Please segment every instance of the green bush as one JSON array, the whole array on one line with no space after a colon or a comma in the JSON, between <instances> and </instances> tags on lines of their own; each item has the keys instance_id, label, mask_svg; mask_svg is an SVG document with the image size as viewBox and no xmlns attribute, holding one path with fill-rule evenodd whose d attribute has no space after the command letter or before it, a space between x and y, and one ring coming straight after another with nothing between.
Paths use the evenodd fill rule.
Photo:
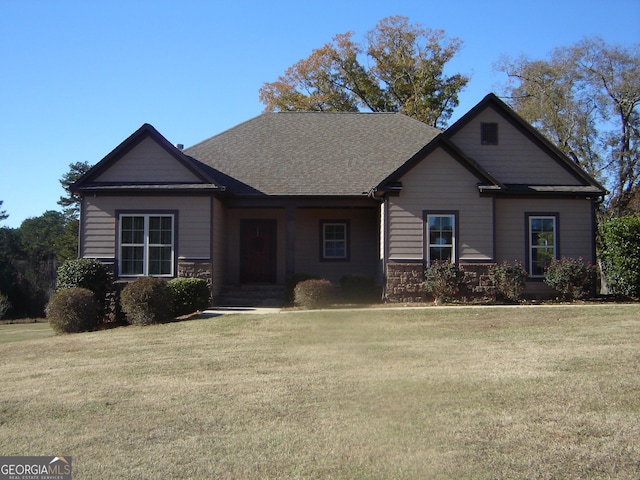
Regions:
<instances>
[{"instance_id":1,"label":"green bush","mask_svg":"<svg viewBox=\"0 0 640 480\"><path fill-rule=\"evenodd\" d=\"M434 296L435 303L451 300L459 291L464 278L464 274L458 266L448 261L433 261L427 268L425 272L425 279L424 286L426 291Z\"/></svg>"},{"instance_id":2,"label":"green bush","mask_svg":"<svg viewBox=\"0 0 640 480\"><path fill-rule=\"evenodd\" d=\"M607 284L611 293L620 296L640 298L640 216L630 216L610 220L602 224L600 228L600 235L602 243L602 249L601 253L602 267Z\"/></svg>"},{"instance_id":3,"label":"green bush","mask_svg":"<svg viewBox=\"0 0 640 480\"><path fill-rule=\"evenodd\" d=\"M320 308L330 306L335 300L335 288L327 279L312 279L299 282L294 289L295 299L295 304L305 308Z\"/></svg>"},{"instance_id":4,"label":"green bush","mask_svg":"<svg viewBox=\"0 0 640 480\"><path fill-rule=\"evenodd\" d=\"M370 276L361 274L348 274L341 277L340 282L341 289L344 300L349 303L366 303L376 301L379 297L374 278Z\"/></svg>"},{"instance_id":5,"label":"green bush","mask_svg":"<svg viewBox=\"0 0 640 480\"><path fill-rule=\"evenodd\" d=\"M88 289L77 287L73 287L58 291L52 296L46 308L46 314L51 326L56 332L63 333L74 333L94 330L97 326L99 322L99 305L95 298L94 293Z\"/></svg>"},{"instance_id":6,"label":"green bush","mask_svg":"<svg viewBox=\"0 0 640 480\"><path fill-rule=\"evenodd\" d=\"M293 304L295 301L295 287L301 282L307 280L319 280L322 278L316 274L306 273L296 273L291 276L288 280L285 287L285 299L288 304Z\"/></svg>"},{"instance_id":7,"label":"green bush","mask_svg":"<svg viewBox=\"0 0 640 480\"><path fill-rule=\"evenodd\" d=\"M110 275L105 265L98 260L86 258L67 260L57 269L57 291L65 289L77 287L87 289L93 292L100 309L101 316L104 316L104 312L106 300L106 296L111 284Z\"/></svg>"},{"instance_id":8,"label":"green bush","mask_svg":"<svg viewBox=\"0 0 640 480\"><path fill-rule=\"evenodd\" d=\"M176 278L168 282L168 286L171 292L173 303L173 309L174 315L178 316L188 314L197 311L205 310L209 306L210 290L206 280L199 278Z\"/></svg>"},{"instance_id":9,"label":"green bush","mask_svg":"<svg viewBox=\"0 0 640 480\"><path fill-rule=\"evenodd\" d=\"M122 308L125 313L128 322L135 325L146 325L160 322L172 319L172 296L167 281L163 279L154 277L140 277L126 286L122 291L120 298Z\"/></svg>"},{"instance_id":10,"label":"green bush","mask_svg":"<svg viewBox=\"0 0 640 480\"><path fill-rule=\"evenodd\" d=\"M595 283L595 268L589 264L585 264L582 258L577 259L565 257L561 259L552 261L546 269L544 282L553 288L560 294L560 298L565 301L587 298L593 294Z\"/></svg>"},{"instance_id":11,"label":"green bush","mask_svg":"<svg viewBox=\"0 0 640 480\"><path fill-rule=\"evenodd\" d=\"M11 303L9 301L8 297L3 294L0 291L0 319L2 319L7 311L11 307Z\"/></svg>"},{"instance_id":12,"label":"green bush","mask_svg":"<svg viewBox=\"0 0 640 480\"><path fill-rule=\"evenodd\" d=\"M522 264L517 261L512 265L505 261L503 263L495 265L489 268L488 276L494 286L497 299L515 302L519 301L523 292L524 292L528 275Z\"/></svg>"}]
</instances>

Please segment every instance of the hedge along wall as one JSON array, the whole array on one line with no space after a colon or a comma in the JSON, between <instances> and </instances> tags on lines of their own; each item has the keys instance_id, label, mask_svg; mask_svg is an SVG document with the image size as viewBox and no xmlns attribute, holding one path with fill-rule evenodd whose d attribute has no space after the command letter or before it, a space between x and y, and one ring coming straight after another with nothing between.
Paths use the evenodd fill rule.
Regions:
<instances>
[{"instance_id":1,"label":"hedge along wall","mask_svg":"<svg viewBox=\"0 0 640 480\"><path fill-rule=\"evenodd\" d=\"M425 266L421 263L387 263L386 285L385 296L386 300L393 303L416 303L433 301L432 297L425 292L423 284L425 280ZM461 296L471 300L492 297L494 293L493 285L489 279L488 270L492 263L484 263L480 264L467 264L461 265L465 278L465 291L461 292Z\"/></svg>"}]
</instances>

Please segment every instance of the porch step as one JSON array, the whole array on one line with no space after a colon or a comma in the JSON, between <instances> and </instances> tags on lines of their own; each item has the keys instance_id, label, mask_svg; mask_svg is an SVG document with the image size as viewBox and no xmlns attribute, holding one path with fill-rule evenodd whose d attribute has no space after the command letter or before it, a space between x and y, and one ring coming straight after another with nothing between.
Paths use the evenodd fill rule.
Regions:
<instances>
[{"instance_id":1,"label":"porch step","mask_svg":"<svg viewBox=\"0 0 640 480\"><path fill-rule=\"evenodd\" d=\"M247 285L227 285L223 286L221 292L215 300L216 306L231 306L280 307L284 305L285 301L285 287L282 285L253 285L249 284Z\"/></svg>"}]
</instances>

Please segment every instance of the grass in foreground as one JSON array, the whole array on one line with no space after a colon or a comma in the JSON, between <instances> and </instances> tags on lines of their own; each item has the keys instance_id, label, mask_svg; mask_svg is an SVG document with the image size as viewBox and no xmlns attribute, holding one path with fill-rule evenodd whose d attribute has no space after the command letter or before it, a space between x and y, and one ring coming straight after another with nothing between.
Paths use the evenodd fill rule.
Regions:
<instances>
[{"instance_id":1,"label":"grass in foreground","mask_svg":"<svg viewBox=\"0 0 640 480\"><path fill-rule=\"evenodd\" d=\"M237 315L147 327L135 327L1 344L0 451L4 455L73 455L74 479L157 478L397 478L599 478L638 479L640 468L640 305L609 306L297 312L262 316Z\"/></svg>"}]
</instances>

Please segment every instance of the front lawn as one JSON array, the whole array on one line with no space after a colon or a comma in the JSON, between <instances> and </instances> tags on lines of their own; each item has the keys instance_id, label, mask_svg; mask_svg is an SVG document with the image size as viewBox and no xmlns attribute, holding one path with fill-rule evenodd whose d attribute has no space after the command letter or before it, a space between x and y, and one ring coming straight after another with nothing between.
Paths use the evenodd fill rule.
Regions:
<instances>
[{"instance_id":1,"label":"front lawn","mask_svg":"<svg viewBox=\"0 0 640 480\"><path fill-rule=\"evenodd\" d=\"M74 479L227 478L435 479L596 478L638 479L640 473L640 305L585 306L558 306L295 312L266 315L233 315L144 327L134 327L0 343L2 390L0 397L0 452L4 455L72 455ZM15 326L1 325L0 340Z\"/></svg>"}]
</instances>

